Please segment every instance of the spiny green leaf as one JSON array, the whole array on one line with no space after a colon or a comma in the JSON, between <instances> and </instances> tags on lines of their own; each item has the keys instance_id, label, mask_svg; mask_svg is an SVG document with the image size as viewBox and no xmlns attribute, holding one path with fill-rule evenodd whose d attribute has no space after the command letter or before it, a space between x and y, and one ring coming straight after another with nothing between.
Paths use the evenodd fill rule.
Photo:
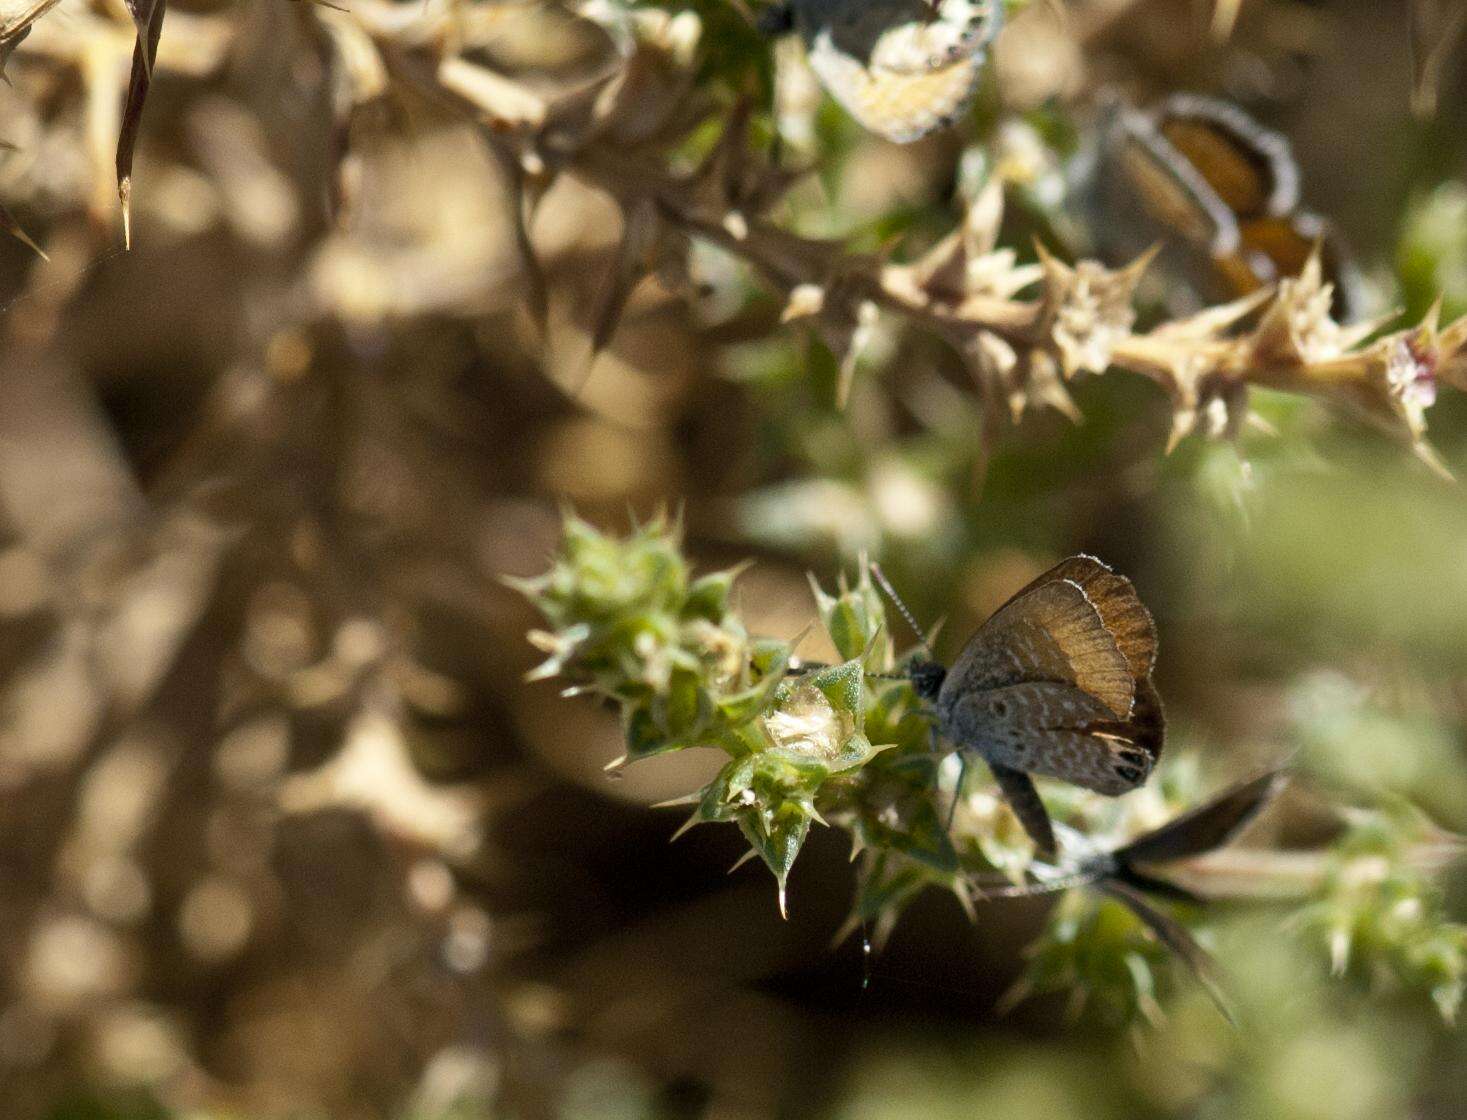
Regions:
<instances>
[{"instance_id":1,"label":"spiny green leaf","mask_svg":"<svg viewBox=\"0 0 1467 1120\"><path fill-rule=\"evenodd\" d=\"M632 761L652 756L676 748L676 744L668 743L657 721L651 712L649 700L626 709L624 720L624 737L627 749L627 760Z\"/></svg>"},{"instance_id":2,"label":"spiny green leaf","mask_svg":"<svg viewBox=\"0 0 1467 1120\"><path fill-rule=\"evenodd\" d=\"M787 879L809 830L811 817L797 805L785 804L770 814L743 813L739 817L739 824L742 832L753 848L757 851L777 880L781 914L787 917Z\"/></svg>"},{"instance_id":3,"label":"spiny green leaf","mask_svg":"<svg viewBox=\"0 0 1467 1120\"><path fill-rule=\"evenodd\" d=\"M932 882L929 872L919 865L881 854L873 859L869 868L861 879L856 902L856 913L862 921L872 921L889 912L898 912Z\"/></svg>"},{"instance_id":4,"label":"spiny green leaf","mask_svg":"<svg viewBox=\"0 0 1467 1120\"><path fill-rule=\"evenodd\" d=\"M753 804L752 788L755 772L755 756L750 755L732 760L721 769L718 775L705 786L699 803L698 816L704 821L727 820L732 819L736 810L735 801L742 807Z\"/></svg>"},{"instance_id":5,"label":"spiny green leaf","mask_svg":"<svg viewBox=\"0 0 1467 1120\"><path fill-rule=\"evenodd\" d=\"M667 689L652 699L651 710L664 739L679 746L689 746L710 723L713 711L712 701L697 675L685 670L677 670L671 676Z\"/></svg>"},{"instance_id":6,"label":"spiny green leaf","mask_svg":"<svg viewBox=\"0 0 1467 1120\"><path fill-rule=\"evenodd\" d=\"M728 600L735 580L750 565L742 564L730 569L705 575L695 580L688 589L681 613L684 618L702 618L717 625L722 622L728 610Z\"/></svg>"},{"instance_id":7,"label":"spiny green leaf","mask_svg":"<svg viewBox=\"0 0 1467 1120\"><path fill-rule=\"evenodd\" d=\"M864 670L860 660L850 660L842 664L815 671L806 678L810 684L822 692L836 710L850 714L859 722L864 714Z\"/></svg>"},{"instance_id":8,"label":"spiny green leaf","mask_svg":"<svg viewBox=\"0 0 1467 1120\"><path fill-rule=\"evenodd\" d=\"M864 572L855 589L843 590L838 597L828 596L811 576L810 580L820 618L833 644L843 658L849 661L863 657L874 641L885 630L885 613L879 596Z\"/></svg>"},{"instance_id":9,"label":"spiny green leaf","mask_svg":"<svg viewBox=\"0 0 1467 1120\"><path fill-rule=\"evenodd\" d=\"M889 744L873 745L863 733L856 732L847 739L836 758L831 760L829 768L832 773L839 773L857 768L866 764L880 752L889 748Z\"/></svg>"},{"instance_id":10,"label":"spiny green leaf","mask_svg":"<svg viewBox=\"0 0 1467 1120\"><path fill-rule=\"evenodd\" d=\"M727 724L736 725L748 722L768 709L774 700L775 694L784 682L792 651L788 643L766 640L755 643L750 656L751 664L761 679L748 689L720 699L718 705L720 716Z\"/></svg>"}]
</instances>

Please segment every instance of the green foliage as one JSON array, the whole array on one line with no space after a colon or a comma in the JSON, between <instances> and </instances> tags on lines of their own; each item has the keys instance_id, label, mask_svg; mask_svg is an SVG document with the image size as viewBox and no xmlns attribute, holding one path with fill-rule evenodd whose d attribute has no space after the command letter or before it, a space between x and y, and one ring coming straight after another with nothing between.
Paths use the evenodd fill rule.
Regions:
<instances>
[{"instance_id":1,"label":"green foliage","mask_svg":"<svg viewBox=\"0 0 1467 1120\"><path fill-rule=\"evenodd\" d=\"M737 617L729 611L728 600L736 571L723 572L692 579L678 547L676 533L660 518L623 541L608 537L576 518L567 518L563 551L546 576L514 584L536 602L553 629L534 633L530 639L549 655L531 677L571 676L577 689L604 695L620 704L627 737L627 761L697 745L717 745L736 755L755 749L749 726L768 708L784 678L791 650L786 642L750 641Z\"/></svg>"},{"instance_id":2,"label":"green foliage","mask_svg":"<svg viewBox=\"0 0 1467 1120\"><path fill-rule=\"evenodd\" d=\"M1445 1021L1454 1022L1467 986L1467 927L1445 919L1440 891L1431 881L1427 871L1446 853L1457 847L1457 838L1444 836L1414 811L1401 806L1392 811L1359 812L1335 848L1319 897L1297 916L1301 927L1327 947L1333 971L1429 994Z\"/></svg>"},{"instance_id":3,"label":"green foliage","mask_svg":"<svg viewBox=\"0 0 1467 1120\"><path fill-rule=\"evenodd\" d=\"M855 589L846 588L843 580L839 596L830 596L811 576L811 586L822 623L839 653L850 661L860 658L868 652L881 635L885 626L884 606L864 567Z\"/></svg>"},{"instance_id":4,"label":"green foliage","mask_svg":"<svg viewBox=\"0 0 1467 1120\"><path fill-rule=\"evenodd\" d=\"M1467 312L1467 188L1459 181L1448 181L1416 199L1407 211L1398 251L1398 270L1403 291L1413 309L1425 310L1439 296L1443 298L1448 316Z\"/></svg>"},{"instance_id":5,"label":"green foliage","mask_svg":"<svg viewBox=\"0 0 1467 1120\"><path fill-rule=\"evenodd\" d=\"M89 1094L81 1094L59 1101L47 1114L46 1120L170 1120L172 1113L149 1094L140 1092L119 1092L110 1094L104 1098Z\"/></svg>"},{"instance_id":6,"label":"green foliage","mask_svg":"<svg viewBox=\"0 0 1467 1120\"><path fill-rule=\"evenodd\" d=\"M1055 905L1043 936L1029 949L1027 969L1004 999L1010 1005L1035 994L1069 993L1069 1014L1075 1019L1088 1008L1105 1018L1125 1023L1138 1015L1155 1024L1161 1020L1158 971L1166 964L1164 949L1146 934L1140 922L1131 912L1113 900L1072 892Z\"/></svg>"},{"instance_id":7,"label":"green foliage","mask_svg":"<svg viewBox=\"0 0 1467 1120\"><path fill-rule=\"evenodd\" d=\"M791 670L792 646L783 640L752 640L727 605L736 570L692 578L679 551L677 530L661 518L619 541L574 518L567 518L563 550L547 575L517 584L539 607L552 628L531 637L550 656L531 676L567 678L575 689L615 699L622 711L628 749L623 762L698 745L722 749L731 759L710 784L689 800L697 806L688 823L735 822L777 879L781 891L812 823L833 818L852 833L856 844L885 850L892 858L939 869L950 883L957 866L935 803L930 725L905 681L868 678L894 668L883 604L865 571L853 587L843 582L834 596L813 585L819 615L844 662ZM882 910L892 905L891 891L874 886ZM889 862L872 873L880 881L892 872ZM904 868L904 877L927 880L913 868Z\"/></svg>"}]
</instances>

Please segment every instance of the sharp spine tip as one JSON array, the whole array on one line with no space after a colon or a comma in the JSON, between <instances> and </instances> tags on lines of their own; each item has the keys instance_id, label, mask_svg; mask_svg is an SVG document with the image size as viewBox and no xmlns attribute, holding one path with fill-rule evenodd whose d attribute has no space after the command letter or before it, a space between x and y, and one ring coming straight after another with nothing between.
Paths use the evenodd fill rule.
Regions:
<instances>
[{"instance_id":1,"label":"sharp spine tip","mask_svg":"<svg viewBox=\"0 0 1467 1120\"><path fill-rule=\"evenodd\" d=\"M131 180L129 176L119 180L119 196L121 204L124 236L124 247L127 252L131 250L131 215L130 206Z\"/></svg>"}]
</instances>

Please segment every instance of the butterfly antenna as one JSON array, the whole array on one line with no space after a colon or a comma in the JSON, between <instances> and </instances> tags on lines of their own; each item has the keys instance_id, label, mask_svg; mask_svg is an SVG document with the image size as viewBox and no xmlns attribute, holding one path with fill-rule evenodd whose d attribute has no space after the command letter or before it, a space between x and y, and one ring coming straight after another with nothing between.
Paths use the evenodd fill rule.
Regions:
<instances>
[{"instance_id":1,"label":"butterfly antenna","mask_svg":"<svg viewBox=\"0 0 1467 1120\"><path fill-rule=\"evenodd\" d=\"M1071 875L1047 881L1014 883L1006 879L998 883L987 882L977 877L970 878L969 883L984 899L1014 899L1038 897L1090 886L1104 878L1100 871L1083 870Z\"/></svg>"},{"instance_id":2,"label":"butterfly antenna","mask_svg":"<svg viewBox=\"0 0 1467 1120\"><path fill-rule=\"evenodd\" d=\"M931 652L926 639L912 614L895 590L878 563L868 561L868 568L880 588L891 600L916 636L923 651L930 657Z\"/></svg>"}]
</instances>

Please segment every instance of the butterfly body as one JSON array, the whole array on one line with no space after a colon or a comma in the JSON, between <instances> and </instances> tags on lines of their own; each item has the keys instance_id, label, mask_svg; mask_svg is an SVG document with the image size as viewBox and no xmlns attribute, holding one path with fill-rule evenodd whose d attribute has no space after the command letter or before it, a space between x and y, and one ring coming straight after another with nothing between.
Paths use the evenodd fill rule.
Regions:
<instances>
[{"instance_id":1,"label":"butterfly body","mask_svg":"<svg viewBox=\"0 0 1467 1120\"><path fill-rule=\"evenodd\" d=\"M1119 796L1144 784L1154 767L1164 740L1164 714L1151 678L1156 649L1155 624L1129 582L1092 557L1078 556L1066 560L1017 593L974 634L950 669L940 675L922 666L913 673L914 688L934 703L940 735L960 749L977 754L987 762L1003 792L1043 855L1055 853L1054 831L1029 775L1053 777L1108 796Z\"/></svg>"},{"instance_id":2,"label":"butterfly body","mask_svg":"<svg viewBox=\"0 0 1467 1120\"><path fill-rule=\"evenodd\" d=\"M971 100L981 76L987 47L1000 28L1002 5L996 0L789 0L765 12L760 24L769 32L795 31L805 43L811 67L827 90L866 128L896 142L909 142L952 122Z\"/></svg>"}]
</instances>

